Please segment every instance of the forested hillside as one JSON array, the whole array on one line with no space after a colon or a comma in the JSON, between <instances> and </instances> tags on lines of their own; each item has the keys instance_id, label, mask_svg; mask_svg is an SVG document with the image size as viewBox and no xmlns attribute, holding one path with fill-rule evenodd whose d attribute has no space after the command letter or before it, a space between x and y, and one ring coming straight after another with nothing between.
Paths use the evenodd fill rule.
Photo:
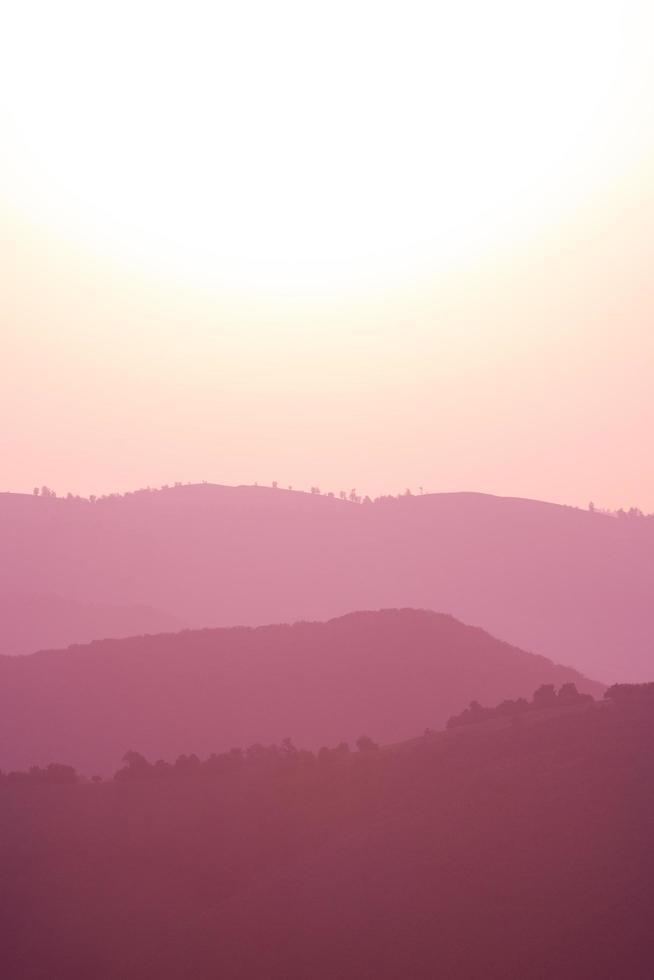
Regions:
<instances>
[{"instance_id":1,"label":"forested hillside","mask_svg":"<svg viewBox=\"0 0 654 980\"><path fill-rule=\"evenodd\" d=\"M645 980L650 977L654 864L650 845L654 810L654 707L651 688L613 688L603 704L574 698L571 689L531 699L521 718L496 717L381 749L364 738L353 752L343 745L313 755L290 743L215 755L203 762L192 756L154 765L132 752L114 779L104 782L77 781L71 769L0 777L0 854L3 968L12 980L145 980L307 980L474 978L520 980Z\"/></svg>"},{"instance_id":2,"label":"forested hillside","mask_svg":"<svg viewBox=\"0 0 654 980\"><path fill-rule=\"evenodd\" d=\"M312 750L365 732L376 740L392 743L428 726L442 726L457 708L473 699L491 704L502 696L524 697L541 684L573 682L588 693L601 694L602 687L573 670L511 646L477 628L466 626L449 616L409 609L354 613L328 622L194 631L102 641L66 650L0 658L0 768L20 768L52 762L69 762L88 775L111 772L126 750L137 747L149 756L170 758L184 752L208 753L255 742L277 742L290 735Z\"/></svg>"}]
</instances>

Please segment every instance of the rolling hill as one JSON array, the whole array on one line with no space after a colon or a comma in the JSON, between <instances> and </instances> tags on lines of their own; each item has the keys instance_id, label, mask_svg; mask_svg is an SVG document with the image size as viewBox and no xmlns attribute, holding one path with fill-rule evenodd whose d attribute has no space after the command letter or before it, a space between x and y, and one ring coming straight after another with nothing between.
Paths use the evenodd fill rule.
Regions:
<instances>
[{"instance_id":1,"label":"rolling hill","mask_svg":"<svg viewBox=\"0 0 654 980\"><path fill-rule=\"evenodd\" d=\"M348 753L336 748L316 755L284 746L153 767L136 757L111 782L78 782L68 770L0 778L1 952L4 972L14 980L82 980L91 976L99 980L307 980L399 980L477 980L647 980L651 976L654 786L651 778L654 731L651 691L621 701L530 712L528 724L477 725L418 738L391 748Z\"/></svg>"},{"instance_id":2,"label":"rolling hill","mask_svg":"<svg viewBox=\"0 0 654 980\"><path fill-rule=\"evenodd\" d=\"M501 697L527 696L540 684L575 682L582 691L598 695L604 688L568 668L515 648L449 616L409 609L349 614L327 622L202 630L96 642L62 651L40 652L29 656L0 658L0 770L65 761L89 775L113 770L127 750L135 749L151 758L170 758L187 751L203 755L235 746L280 741L289 736L311 749L365 734L384 743L400 740L427 727L443 725L451 714L472 699L493 703Z\"/></svg>"},{"instance_id":3,"label":"rolling hill","mask_svg":"<svg viewBox=\"0 0 654 980\"><path fill-rule=\"evenodd\" d=\"M57 594L80 603L150 606L194 628L328 619L354 610L407 606L440 610L482 627L520 647L537 651L604 681L648 679L651 671L654 616L650 585L654 582L654 521L644 518L620 518L535 501L473 494L441 494L395 498L360 504L327 496L260 487L228 487L205 484L141 492L94 501L0 493L0 537L4 554L0 569L0 593ZM42 646L58 645L56 630ZM47 620L39 635L49 635Z\"/></svg>"},{"instance_id":4,"label":"rolling hill","mask_svg":"<svg viewBox=\"0 0 654 980\"><path fill-rule=\"evenodd\" d=\"M114 605L92 602L80 602L54 595L19 595L0 595L0 655L26 654L48 647L66 647L70 645L87 643L98 638L120 638L138 634L167 632L182 629L186 623L171 615L146 606Z\"/></svg>"}]
</instances>

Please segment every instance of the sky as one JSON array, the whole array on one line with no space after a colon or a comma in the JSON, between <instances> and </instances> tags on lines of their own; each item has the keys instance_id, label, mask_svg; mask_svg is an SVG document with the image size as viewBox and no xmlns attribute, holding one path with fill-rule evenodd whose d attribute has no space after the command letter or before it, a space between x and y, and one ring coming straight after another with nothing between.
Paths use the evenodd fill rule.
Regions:
<instances>
[{"instance_id":1,"label":"sky","mask_svg":"<svg viewBox=\"0 0 654 980\"><path fill-rule=\"evenodd\" d=\"M0 489L26 492L45 483L60 493L101 493L180 481L254 482L370 493L470 490L610 507L635 506L654 512L653 286L651 262L654 221L654 7L641 0L456 2L213 3L25 2L6 6L0 22L0 365Z\"/></svg>"}]
</instances>

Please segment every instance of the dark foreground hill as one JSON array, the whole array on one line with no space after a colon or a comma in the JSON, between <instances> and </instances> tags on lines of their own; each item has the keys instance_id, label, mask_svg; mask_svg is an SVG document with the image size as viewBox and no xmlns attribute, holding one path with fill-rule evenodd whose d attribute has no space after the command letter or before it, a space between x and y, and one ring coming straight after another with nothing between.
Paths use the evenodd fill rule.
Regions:
<instances>
[{"instance_id":1,"label":"dark foreground hill","mask_svg":"<svg viewBox=\"0 0 654 980\"><path fill-rule=\"evenodd\" d=\"M137 747L150 757L174 757L184 751L202 755L240 745L281 740L292 734L301 744L313 749L345 739L352 741L364 732L380 742L404 739L418 728L443 725L455 710L472 699L493 703L501 697L524 697L542 683L576 682L580 690L599 695L603 688L568 668L520 650L445 615L414 609L350 614L330 622L196 631L131 638L21 657L0 657L0 769L67 761L87 774L112 771L126 750Z\"/></svg>"},{"instance_id":2,"label":"dark foreground hill","mask_svg":"<svg viewBox=\"0 0 654 980\"><path fill-rule=\"evenodd\" d=\"M174 766L150 766L136 755L112 782L79 784L65 771L0 778L0 908L3 926L0 945L4 974L14 980L216 980L478 980L648 980L652 974L654 871L651 830L654 820L654 702L647 690L600 705L584 703L524 711L519 722L505 718L460 727L389 748L350 753L341 748L314 755L287 745L213 757L203 764L186 756Z\"/></svg>"},{"instance_id":3,"label":"dark foreground hill","mask_svg":"<svg viewBox=\"0 0 654 980\"><path fill-rule=\"evenodd\" d=\"M57 594L82 602L150 606L173 615L187 625L199 627L327 619L357 609L407 606L442 610L516 644L569 664L603 681L647 679L651 674L654 616L650 585L654 580L654 519L633 517L618 518L534 501L473 494L440 494L387 499L359 504L326 496L255 487L196 485L149 491L94 502L0 493L0 593ZM0 631L0 652L14 652ZM43 647L57 646L60 640L53 632Z\"/></svg>"}]
</instances>

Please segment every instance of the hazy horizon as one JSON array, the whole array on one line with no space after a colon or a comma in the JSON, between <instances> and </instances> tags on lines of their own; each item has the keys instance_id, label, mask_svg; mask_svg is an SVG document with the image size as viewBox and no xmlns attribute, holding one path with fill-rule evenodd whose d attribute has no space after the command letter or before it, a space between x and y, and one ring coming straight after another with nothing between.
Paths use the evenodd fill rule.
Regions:
<instances>
[{"instance_id":1,"label":"hazy horizon","mask_svg":"<svg viewBox=\"0 0 654 980\"><path fill-rule=\"evenodd\" d=\"M257 3L227 10L195 1L188 7L115 4L108 16L76 0L49 7L27 2L6 13L0 45L0 113L6 147L0 167L0 259L7 276L0 302L3 426L0 442L4 488L20 492L45 483L62 493L98 494L182 480L356 488L371 495L412 490L486 492L579 505L654 509L654 468L644 459L653 427L650 234L654 221L654 13L645 2L553 3L537 12L516 1L448 5L334 4L326 15L289 0L271 10Z\"/></svg>"},{"instance_id":2,"label":"hazy horizon","mask_svg":"<svg viewBox=\"0 0 654 980\"><path fill-rule=\"evenodd\" d=\"M366 498L373 501L387 497L452 495L457 496L475 495L527 501L583 510L593 509L596 513L612 515L621 510L626 511L632 509L639 510L648 516L649 512L630 503L611 507L604 507L601 501L589 499L583 502L574 502L508 493L503 493L465 488L449 489L438 489L421 486L413 487L403 484L398 488L369 493L365 487L354 487L348 482L338 486L294 485L275 480L267 483L261 481L228 483L217 480L198 479L194 480L178 480L158 485L151 483L140 486L132 486L84 492L77 490L62 491L48 482L35 484L29 488L0 488L0 494L13 494L27 496L48 496L42 492L47 491L57 499L66 499L70 496L87 500L126 496L144 491L158 491L188 487L211 486L226 489L266 489L313 495L327 496L352 502L351 494L355 492L354 502L360 502Z\"/></svg>"}]
</instances>

